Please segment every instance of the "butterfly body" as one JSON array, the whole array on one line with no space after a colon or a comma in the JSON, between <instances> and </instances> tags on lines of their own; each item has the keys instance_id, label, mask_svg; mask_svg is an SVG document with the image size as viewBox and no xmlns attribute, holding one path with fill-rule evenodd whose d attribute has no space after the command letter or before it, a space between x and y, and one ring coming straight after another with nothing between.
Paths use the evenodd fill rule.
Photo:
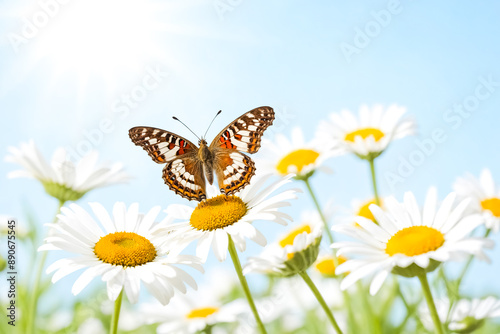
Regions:
<instances>
[{"instance_id":1,"label":"butterfly body","mask_svg":"<svg viewBox=\"0 0 500 334\"><path fill-rule=\"evenodd\" d=\"M163 172L163 179L170 189L190 200L194 199L200 201L206 198L206 190L205 179L212 186L216 176L221 193L230 194L237 192L246 186L255 173L255 165L252 159L242 152L253 154L258 151L263 133L274 121L274 110L269 107L260 107L247 112L232 122L216 136L209 146L203 137L198 143L199 147L180 136L164 130L150 127L135 127L129 130L129 136L134 143L146 150L152 159L158 163L166 163Z\"/></svg>"},{"instance_id":2,"label":"butterfly body","mask_svg":"<svg viewBox=\"0 0 500 334\"><path fill-rule=\"evenodd\" d=\"M198 150L198 157L201 162L202 162L205 175L210 185L212 185L214 180L213 172L214 168L214 155L207 144L207 142L203 139L201 139L199 144L200 146Z\"/></svg>"}]
</instances>

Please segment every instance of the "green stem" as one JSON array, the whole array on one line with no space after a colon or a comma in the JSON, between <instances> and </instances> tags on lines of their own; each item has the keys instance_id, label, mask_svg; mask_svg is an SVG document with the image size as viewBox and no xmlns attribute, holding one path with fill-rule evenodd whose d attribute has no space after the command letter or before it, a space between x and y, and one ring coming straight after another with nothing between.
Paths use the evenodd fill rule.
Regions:
<instances>
[{"instance_id":1,"label":"green stem","mask_svg":"<svg viewBox=\"0 0 500 334\"><path fill-rule=\"evenodd\" d=\"M368 298L367 298L369 295L368 291L365 291L365 288L360 280L357 283L358 290L358 294L360 297L364 310L364 314L366 315L368 324L371 324L372 332L375 333L380 333L380 324L377 318L372 309L371 303L370 302Z\"/></svg>"},{"instance_id":2,"label":"green stem","mask_svg":"<svg viewBox=\"0 0 500 334\"><path fill-rule=\"evenodd\" d=\"M454 283L452 288L448 282L445 274L444 269L439 273L442 274L442 278L446 285L448 292L450 303L447 318L447 322L451 316L451 312L456 302L460 297L460 286L474 259L474 255L471 255L463 268L457 279ZM491 229L487 229L483 238L487 238L491 233Z\"/></svg>"},{"instance_id":3,"label":"green stem","mask_svg":"<svg viewBox=\"0 0 500 334\"><path fill-rule=\"evenodd\" d=\"M245 294L249 304L258 326L261 334L267 334L266 330L261 320L256 307L249 288L245 277L243 274L241 264L232 238L228 235L229 242L228 245L229 252L237 274Z\"/></svg>"},{"instance_id":4,"label":"green stem","mask_svg":"<svg viewBox=\"0 0 500 334\"><path fill-rule=\"evenodd\" d=\"M328 236L330 244L331 244L335 241L334 240L327 222L326 217L325 217L317 199L315 195L314 191L313 191L308 178L303 179L303 180L314 203L322 221L323 221L325 228L325 230Z\"/></svg>"},{"instance_id":5,"label":"green stem","mask_svg":"<svg viewBox=\"0 0 500 334\"><path fill-rule=\"evenodd\" d=\"M468 270L475 256L471 255L468 260L457 280L456 283L457 291L457 295L459 295L459 291L460 285ZM491 229L487 229L485 233L484 238L487 238L490 234L491 233Z\"/></svg>"},{"instance_id":6,"label":"green stem","mask_svg":"<svg viewBox=\"0 0 500 334\"><path fill-rule=\"evenodd\" d=\"M121 308L123 295L123 287L120 293L115 302L114 309L112 316L109 333L112 334L116 334L118 329L118 325Z\"/></svg>"},{"instance_id":7,"label":"green stem","mask_svg":"<svg viewBox=\"0 0 500 334\"><path fill-rule=\"evenodd\" d=\"M405 318L399 326L397 327L396 332L399 333L403 332L404 329L407 323L413 315L417 309L419 304L420 304L420 301L414 304L410 305L404 296L398 281L396 279L396 284L397 294L405 306L407 310L407 314ZM416 318L414 319L417 323L421 325L421 321L418 317L414 317Z\"/></svg>"},{"instance_id":8,"label":"green stem","mask_svg":"<svg viewBox=\"0 0 500 334\"><path fill-rule=\"evenodd\" d=\"M309 287L320 304L324 310L332 325L335 330L338 334L342 334L342 332L335 319L330 309L326 303L324 299L313 282L309 276L306 272L307 271L303 271L298 274L304 279L304 280Z\"/></svg>"},{"instance_id":9,"label":"green stem","mask_svg":"<svg viewBox=\"0 0 500 334\"><path fill-rule=\"evenodd\" d=\"M37 311L38 300L40 295L40 283L43 271L48 254L48 251L43 251L37 265L36 273L30 298L29 297L29 302L27 318L27 324L26 333L29 334L35 333L35 327ZM53 221L55 224L57 221L57 215L59 214L62 207L65 203L65 201L59 201L58 208L55 217Z\"/></svg>"},{"instance_id":10,"label":"green stem","mask_svg":"<svg viewBox=\"0 0 500 334\"><path fill-rule=\"evenodd\" d=\"M427 277L426 273L422 272L418 277L422 286L424 296L428 305L429 310L436 330L436 333L440 334L444 334L443 327L438 314L430 288Z\"/></svg>"},{"instance_id":11,"label":"green stem","mask_svg":"<svg viewBox=\"0 0 500 334\"><path fill-rule=\"evenodd\" d=\"M377 183L376 178L374 158L370 158L372 159L369 159L371 174L373 189L375 198L375 202L379 207L380 205L380 196L379 198Z\"/></svg>"},{"instance_id":12,"label":"green stem","mask_svg":"<svg viewBox=\"0 0 500 334\"><path fill-rule=\"evenodd\" d=\"M358 324L356 320L356 318L353 311L353 306L351 302L350 297L347 290L343 290L345 291L342 291L347 312L348 325L347 327L348 333L359 333L358 328Z\"/></svg>"},{"instance_id":13,"label":"green stem","mask_svg":"<svg viewBox=\"0 0 500 334\"><path fill-rule=\"evenodd\" d=\"M201 333L208 334L212 334L212 330L214 326L215 325L208 325L205 327L206 328L202 330Z\"/></svg>"}]
</instances>

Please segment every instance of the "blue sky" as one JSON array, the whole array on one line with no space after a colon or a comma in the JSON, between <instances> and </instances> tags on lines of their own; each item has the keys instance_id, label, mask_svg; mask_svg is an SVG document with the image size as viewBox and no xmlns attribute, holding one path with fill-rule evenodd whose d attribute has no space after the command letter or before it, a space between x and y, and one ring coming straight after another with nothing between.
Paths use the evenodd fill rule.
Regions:
<instances>
[{"instance_id":1,"label":"blue sky","mask_svg":"<svg viewBox=\"0 0 500 334\"><path fill-rule=\"evenodd\" d=\"M198 134L202 134L216 111L224 110L207 137L213 136L226 124L244 112L261 105L271 105L279 113L274 128L266 134L271 138L279 132L288 134L293 126L301 126L308 139L312 137L320 120L343 109L357 110L361 104L399 104L407 107L408 113L418 124L418 136L397 141L377 162L382 195L401 195L411 189L422 202L428 186L437 185L443 198L457 177L469 172L477 175L483 167L489 167L500 183L499 131L500 87L499 3L492 1L457 2L453 1L318 1L313 4L299 1L143 1L138 8L136 1L124 1L115 8L102 7L98 2L74 0L65 4L50 2L53 15L44 23L41 2L0 1L0 109L2 114L1 153L6 154L7 147L33 138L47 158L59 145L75 151L84 149L91 138L103 161L122 161L134 178L129 185L115 186L89 193L81 202L100 201L110 209L114 201L137 202L146 210L155 205L186 202L169 191L161 178L161 167L151 162L145 153L130 142L126 131L133 126L148 125L174 131L194 141L193 135L170 117L176 115ZM312 182L323 204L332 198L339 207L350 205L351 198L370 198L371 192L367 165L350 155L329 160L328 165L336 172L332 175L317 175ZM41 223L50 221L56 204L35 181L22 179L8 180L4 175L18 167L4 162L0 166L0 212L24 219L23 204L29 203ZM500 274L500 262L495 260L492 265L477 264L467 281L471 290L481 294L500 291L493 278ZM389 182L391 175L411 160L419 163L401 182ZM289 212L298 216L299 208L313 209L305 194ZM440 140L426 152L421 148L437 130ZM26 20L39 24L34 35L26 39ZM272 241L284 229L272 226L266 233ZM70 25L76 12L85 15L77 27ZM256 254L260 249L253 245L243 256ZM98 130L102 122L113 129L106 132ZM500 258L498 247L490 255ZM66 29L73 34L60 35Z\"/></svg>"}]
</instances>

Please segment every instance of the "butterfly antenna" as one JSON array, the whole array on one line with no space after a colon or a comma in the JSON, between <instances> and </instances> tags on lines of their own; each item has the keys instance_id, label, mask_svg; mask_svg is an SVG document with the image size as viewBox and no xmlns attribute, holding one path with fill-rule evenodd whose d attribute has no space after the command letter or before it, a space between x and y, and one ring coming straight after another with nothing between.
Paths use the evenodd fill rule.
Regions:
<instances>
[{"instance_id":1,"label":"butterfly antenna","mask_svg":"<svg viewBox=\"0 0 500 334\"><path fill-rule=\"evenodd\" d=\"M207 136L205 135L209 132L208 131L210 128L216 117L220 114L221 114L222 110L219 110L212 120L207 129L204 135L205 138Z\"/></svg>"},{"instance_id":2,"label":"butterfly antenna","mask_svg":"<svg viewBox=\"0 0 500 334\"><path fill-rule=\"evenodd\" d=\"M201 139L185 124L176 117L174 115L172 118L177 121L178 121L186 127L190 132L194 134L196 138L198 138L199 141Z\"/></svg>"}]
</instances>

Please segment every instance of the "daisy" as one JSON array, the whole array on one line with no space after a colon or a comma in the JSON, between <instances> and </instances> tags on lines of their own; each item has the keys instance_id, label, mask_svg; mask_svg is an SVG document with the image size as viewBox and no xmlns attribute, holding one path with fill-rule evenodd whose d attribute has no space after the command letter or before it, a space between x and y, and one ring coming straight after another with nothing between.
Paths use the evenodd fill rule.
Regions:
<instances>
[{"instance_id":1,"label":"daisy","mask_svg":"<svg viewBox=\"0 0 500 334\"><path fill-rule=\"evenodd\" d=\"M181 249L197 239L196 255L206 261L211 246L218 261L224 261L229 251L234 266L239 279L255 318L260 332L264 334L266 331L258 313L243 273L236 249L244 251L246 247L246 237L263 246L266 244L266 237L251 224L255 220L264 220L273 221L285 226L291 218L284 213L278 211L279 208L290 205L288 200L296 198L297 189L289 189L268 198L274 192L290 181L293 175L288 176L273 183L267 187L263 187L270 175L262 177L256 177L254 182L237 194L232 196L220 195L208 199L199 203L196 208L180 205L172 205L167 208L167 221L183 218L184 222L172 224L157 231L158 235L164 235L177 240L176 246Z\"/></svg>"},{"instance_id":2,"label":"daisy","mask_svg":"<svg viewBox=\"0 0 500 334\"><path fill-rule=\"evenodd\" d=\"M107 292L110 300L118 300L124 290L130 303L137 303L139 296L141 281L149 292L165 306L174 294L174 289L186 293L185 283L196 289L196 283L193 278L176 265L184 264L202 271L201 262L196 257L185 255L173 256L169 255L169 244L156 237L152 232L156 225L155 220L161 207L154 207L146 214L140 214L138 204L134 203L127 209L124 203L118 202L114 205L112 218L100 203L89 203L93 213L98 218L100 225L81 207L75 204L62 208L58 223L48 225L54 229L53 235L45 239L45 244L40 247L39 251L60 250L76 254L77 256L58 260L47 268L47 273L55 272L52 278L53 283L78 270L86 268L73 285L72 292L75 296L80 292L96 277L100 277L107 285Z\"/></svg>"},{"instance_id":3,"label":"daisy","mask_svg":"<svg viewBox=\"0 0 500 334\"><path fill-rule=\"evenodd\" d=\"M158 236L172 231L172 239L176 239L179 249L197 239L196 255L205 262L211 246L217 259L222 262L227 258L229 236L233 241L239 251L245 251L247 238L262 246L266 246L266 237L252 225L252 221L259 220L272 221L285 226L291 217L284 213L278 211L279 208L290 205L288 200L296 198L297 189L287 189L269 198L269 196L291 180L293 174L281 179L265 187L264 185L271 175L269 174L262 177L256 177L254 182L237 194L232 196L221 195L213 197L199 203L196 208L183 205L170 205L166 210L168 222L176 219L185 220L185 222L169 224L155 232Z\"/></svg>"},{"instance_id":4,"label":"daisy","mask_svg":"<svg viewBox=\"0 0 500 334\"><path fill-rule=\"evenodd\" d=\"M500 187L496 185L491 173L489 169L484 169L481 173L479 179L470 174L462 178L458 178L454 185L454 190L460 197L467 198L472 198L471 204L469 208L472 212L477 213L482 215L484 220L485 226L495 232L498 232L500 228Z\"/></svg>"},{"instance_id":5,"label":"daisy","mask_svg":"<svg viewBox=\"0 0 500 334\"><path fill-rule=\"evenodd\" d=\"M336 277L335 271L336 267L336 261L339 265L343 263L348 259L342 256L335 258L330 254L320 255L316 261L313 266L316 273L325 278L332 278Z\"/></svg>"},{"instance_id":6,"label":"daisy","mask_svg":"<svg viewBox=\"0 0 500 334\"><path fill-rule=\"evenodd\" d=\"M251 272L257 272L285 277L300 275L312 292L324 310L333 327L337 333L342 333L330 309L314 283L309 276L306 271L316 260L318 255L323 229L321 219L318 217L310 222L297 227L291 231L278 242L270 246L258 257L251 257L248 262L243 271L245 274Z\"/></svg>"},{"instance_id":7,"label":"daisy","mask_svg":"<svg viewBox=\"0 0 500 334\"><path fill-rule=\"evenodd\" d=\"M332 171L322 163L331 156L330 150L325 150L326 146L322 144L316 139L306 142L301 128L296 127L292 129L290 139L281 134L276 134L274 142L264 138L262 147L265 149L263 153L263 158L259 161L261 166L268 172L283 176L293 173L296 174L296 178L306 178L312 175L315 171L320 170L328 173Z\"/></svg>"},{"instance_id":8,"label":"daisy","mask_svg":"<svg viewBox=\"0 0 500 334\"><path fill-rule=\"evenodd\" d=\"M386 211L375 205L371 205L370 209L379 224L375 224L372 220L362 217L357 217L356 221L362 228L349 225L335 225L332 230L351 236L356 241L337 242L331 246L338 249L337 255L345 255L349 259L338 267L335 273L340 274L350 272L342 282L340 287L344 290L363 277L376 274L370 287L370 293L374 295L391 272L410 277L419 275L422 269L427 272L434 270L441 262L453 260L464 260L466 254L472 254L483 260L488 259L483 252L483 248L489 248L493 246L493 241L482 238L466 237L473 229L482 223L481 217L477 215L465 215L464 212L470 201L466 199L453 208L456 194L452 193L446 197L437 211L437 192L435 188L431 188L428 193L423 210L420 210L415 198L411 191L405 194L403 203L398 203L394 197L385 198Z\"/></svg>"},{"instance_id":9,"label":"daisy","mask_svg":"<svg viewBox=\"0 0 500 334\"><path fill-rule=\"evenodd\" d=\"M54 153L51 162L48 164L32 140L27 143L22 143L19 148L13 147L9 147L10 154L5 159L6 161L16 163L22 166L24 169L11 172L7 175L10 178L23 177L34 178L40 181L43 185L47 193L63 202L68 201L75 201L81 198L84 194L93 189L102 187L113 184L126 182L130 177L123 171L121 164L117 163L110 166L101 166L97 165L98 153L94 151L86 155L76 164L70 160L66 151L62 148L58 148Z\"/></svg>"},{"instance_id":10,"label":"daisy","mask_svg":"<svg viewBox=\"0 0 500 334\"><path fill-rule=\"evenodd\" d=\"M173 299L169 305L163 307L153 304L147 304L141 307L141 312L147 323L160 323L157 329L158 334L166 333L177 334L191 334L198 333L208 328L212 328L218 324L236 323L238 312L242 308L239 301L235 304L234 302L224 304L213 295L211 293L211 286L200 286L199 292L195 295L177 296Z\"/></svg>"},{"instance_id":11,"label":"daisy","mask_svg":"<svg viewBox=\"0 0 500 334\"><path fill-rule=\"evenodd\" d=\"M466 333L471 333L477 330L484 325L486 319L491 318L500 318L500 300L490 296L484 299L476 299L470 300L466 299L462 299L457 302L450 308L450 301L447 299L437 301L436 304L439 316L442 322L447 324L448 329L453 332ZM432 325L431 317L427 309L422 308L420 311L423 324L430 330Z\"/></svg>"},{"instance_id":12,"label":"daisy","mask_svg":"<svg viewBox=\"0 0 500 334\"><path fill-rule=\"evenodd\" d=\"M437 211L437 192L435 188L430 188L423 210L420 209L412 192L406 192L403 203L398 203L394 197L388 197L385 201L386 210L384 212L378 205L371 205L370 209L379 225L363 217L358 217L356 222L360 225L361 229L354 226L335 226L334 230L349 235L358 241L353 241L333 243L332 248L338 248L337 255L346 255L350 258L336 269L336 274L349 273L341 283L341 289L345 289L363 277L375 274L370 287L370 293L374 295L391 272L406 277L418 277L437 333L444 333L440 322L427 278L427 273L436 269L441 262L464 259L468 253L484 260L488 260L482 249L493 247L493 242L489 239L468 237L471 231L482 223L480 215L464 215L470 200L464 200L454 207L456 194L452 193L447 196Z\"/></svg>"},{"instance_id":13,"label":"daisy","mask_svg":"<svg viewBox=\"0 0 500 334\"><path fill-rule=\"evenodd\" d=\"M318 255L323 229L321 221L317 214L312 213L312 217L311 222L302 224L294 228L277 242L268 246L259 257L250 257L243 271L245 275L250 272L256 272L281 276L290 276L295 275L308 269L316 260Z\"/></svg>"},{"instance_id":14,"label":"daisy","mask_svg":"<svg viewBox=\"0 0 500 334\"><path fill-rule=\"evenodd\" d=\"M351 152L364 159L370 160L375 158L382 153L393 140L398 139L413 134L415 126L414 122L409 120L402 121L401 118L406 111L406 108L396 105L389 106L385 111L382 105L376 105L371 109L367 106L364 105L360 107L358 118L349 111L344 110L339 113L334 113L330 115L330 121L321 121L318 131L318 137L325 143L329 143L331 148L335 153L340 154Z\"/></svg>"},{"instance_id":15,"label":"daisy","mask_svg":"<svg viewBox=\"0 0 500 334\"><path fill-rule=\"evenodd\" d=\"M371 220L376 223L376 220L373 214L370 210L370 206L373 204L377 204L375 198L371 199L363 200L355 199L351 201L351 207L344 217L341 218L341 222L347 224L353 224L358 227L360 226L356 223L355 224L356 218L360 216L365 218ZM384 203L383 199L380 199L380 206L384 209Z\"/></svg>"}]
</instances>

